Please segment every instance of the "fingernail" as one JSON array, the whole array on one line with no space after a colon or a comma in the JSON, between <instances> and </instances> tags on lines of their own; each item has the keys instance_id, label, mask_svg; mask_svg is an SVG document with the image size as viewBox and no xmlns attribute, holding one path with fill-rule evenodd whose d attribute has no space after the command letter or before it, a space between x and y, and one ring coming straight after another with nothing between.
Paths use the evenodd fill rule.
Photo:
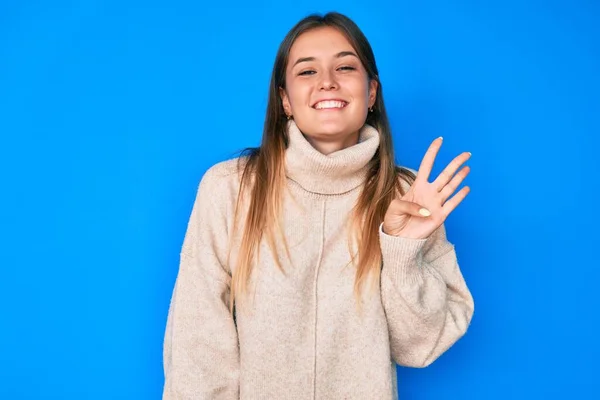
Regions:
<instances>
[{"instance_id":1,"label":"fingernail","mask_svg":"<svg viewBox=\"0 0 600 400\"><path fill-rule=\"evenodd\" d=\"M443 140L443 137L441 136L439 137L438 138L438 139Z\"/></svg>"},{"instance_id":2,"label":"fingernail","mask_svg":"<svg viewBox=\"0 0 600 400\"><path fill-rule=\"evenodd\" d=\"M431 215L431 212L425 208L421 208L418 212L423 216L426 217Z\"/></svg>"}]
</instances>

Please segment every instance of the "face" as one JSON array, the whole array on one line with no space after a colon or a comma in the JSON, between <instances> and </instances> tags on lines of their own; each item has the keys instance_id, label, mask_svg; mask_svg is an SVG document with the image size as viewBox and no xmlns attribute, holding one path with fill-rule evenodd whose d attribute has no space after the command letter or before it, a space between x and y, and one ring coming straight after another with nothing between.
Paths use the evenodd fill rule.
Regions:
<instances>
[{"instance_id":1,"label":"face","mask_svg":"<svg viewBox=\"0 0 600 400\"><path fill-rule=\"evenodd\" d=\"M339 149L357 143L359 129L364 125L369 108L375 103L377 80L369 80L367 73L350 42L336 28L324 27L305 32L296 39L291 48L286 73L286 89L279 89L286 114L291 115L299 128L313 145L318 142L332 144Z\"/></svg>"}]
</instances>

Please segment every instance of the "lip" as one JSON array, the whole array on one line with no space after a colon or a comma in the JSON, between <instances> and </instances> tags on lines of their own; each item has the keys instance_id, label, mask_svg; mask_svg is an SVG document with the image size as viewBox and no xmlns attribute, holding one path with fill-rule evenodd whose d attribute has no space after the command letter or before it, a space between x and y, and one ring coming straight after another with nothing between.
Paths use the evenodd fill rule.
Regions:
<instances>
[{"instance_id":1,"label":"lip","mask_svg":"<svg viewBox=\"0 0 600 400\"><path fill-rule=\"evenodd\" d=\"M328 98L324 99L321 99L313 103L311 106L313 109L317 109L315 107L319 102L328 101L336 101L345 103L345 105L342 109L346 107L349 103L349 102L343 99L337 98ZM326 110L330 110L332 109L319 109L319 111ZM333 109L333 110L337 110L337 108Z\"/></svg>"}]
</instances>

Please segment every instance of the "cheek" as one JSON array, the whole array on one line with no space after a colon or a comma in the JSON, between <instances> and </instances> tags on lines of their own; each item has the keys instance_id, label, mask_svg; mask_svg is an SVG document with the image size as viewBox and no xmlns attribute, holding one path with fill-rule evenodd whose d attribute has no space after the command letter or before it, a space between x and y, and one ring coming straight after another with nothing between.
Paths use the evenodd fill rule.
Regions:
<instances>
[{"instance_id":1,"label":"cheek","mask_svg":"<svg viewBox=\"0 0 600 400\"><path fill-rule=\"evenodd\" d=\"M368 93L369 87L367 80L363 77L355 76L351 76L341 82L342 91L344 89L355 98L355 100L366 98L368 97Z\"/></svg>"},{"instance_id":2,"label":"cheek","mask_svg":"<svg viewBox=\"0 0 600 400\"><path fill-rule=\"evenodd\" d=\"M302 84L294 83L288 87L289 100L292 107L297 106L301 106L309 103L310 97L310 88L307 84Z\"/></svg>"},{"instance_id":3,"label":"cheek","mask_svg":"<svg viewBox=\"0 0 600 400\"><path fill-rule=\"evenodd\" d=\"M368 85L364 82L360 81L355 81L352 87L352 91L354 99L354 100L362 103L366 103L368 102L369 94L369 89Z\"/></svg>"}]
</instances>

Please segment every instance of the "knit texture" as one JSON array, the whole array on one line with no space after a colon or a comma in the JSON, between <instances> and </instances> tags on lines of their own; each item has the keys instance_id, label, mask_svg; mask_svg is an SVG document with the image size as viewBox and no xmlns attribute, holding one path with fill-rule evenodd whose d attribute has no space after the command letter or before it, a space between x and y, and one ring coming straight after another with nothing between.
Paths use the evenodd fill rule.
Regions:
<instances>
[{"instance_id":1,"label":"knit texture","mask_svg":"<svg viewBox=\"0 0 600 400\"><path fill-rule=\"evenodd\" d=\"M427 239L411 239L389 236L379 229L380 245L383 259L380 286L374 294L363 296L359 314L353 291L355 268L350 262L347 223L366 177L367 165L379 147L379 133L367 124L361 129L359 143L328 155L321 154L311 146L291 120L289 126L290 141L285 160L288 179L283 203L282 224L290 252L289 259L282 244L276 245L284 273L277 268L272 251L263 242L250 279L250 295L237 301L235 320L229 312L229 292L241 231L233 231L233 215L240 182L237 159L216 164L207 171L200 182L180 254L180 263L168 313L164 343L164 400L202 399L249 400L278 399L302 400L361 399L386 400L397 399L396 364L412 367L427 367L466 333L474 311L474 301L459 268L454 247L448 240L443 225Z\"/></svg>"}]
</instances>

